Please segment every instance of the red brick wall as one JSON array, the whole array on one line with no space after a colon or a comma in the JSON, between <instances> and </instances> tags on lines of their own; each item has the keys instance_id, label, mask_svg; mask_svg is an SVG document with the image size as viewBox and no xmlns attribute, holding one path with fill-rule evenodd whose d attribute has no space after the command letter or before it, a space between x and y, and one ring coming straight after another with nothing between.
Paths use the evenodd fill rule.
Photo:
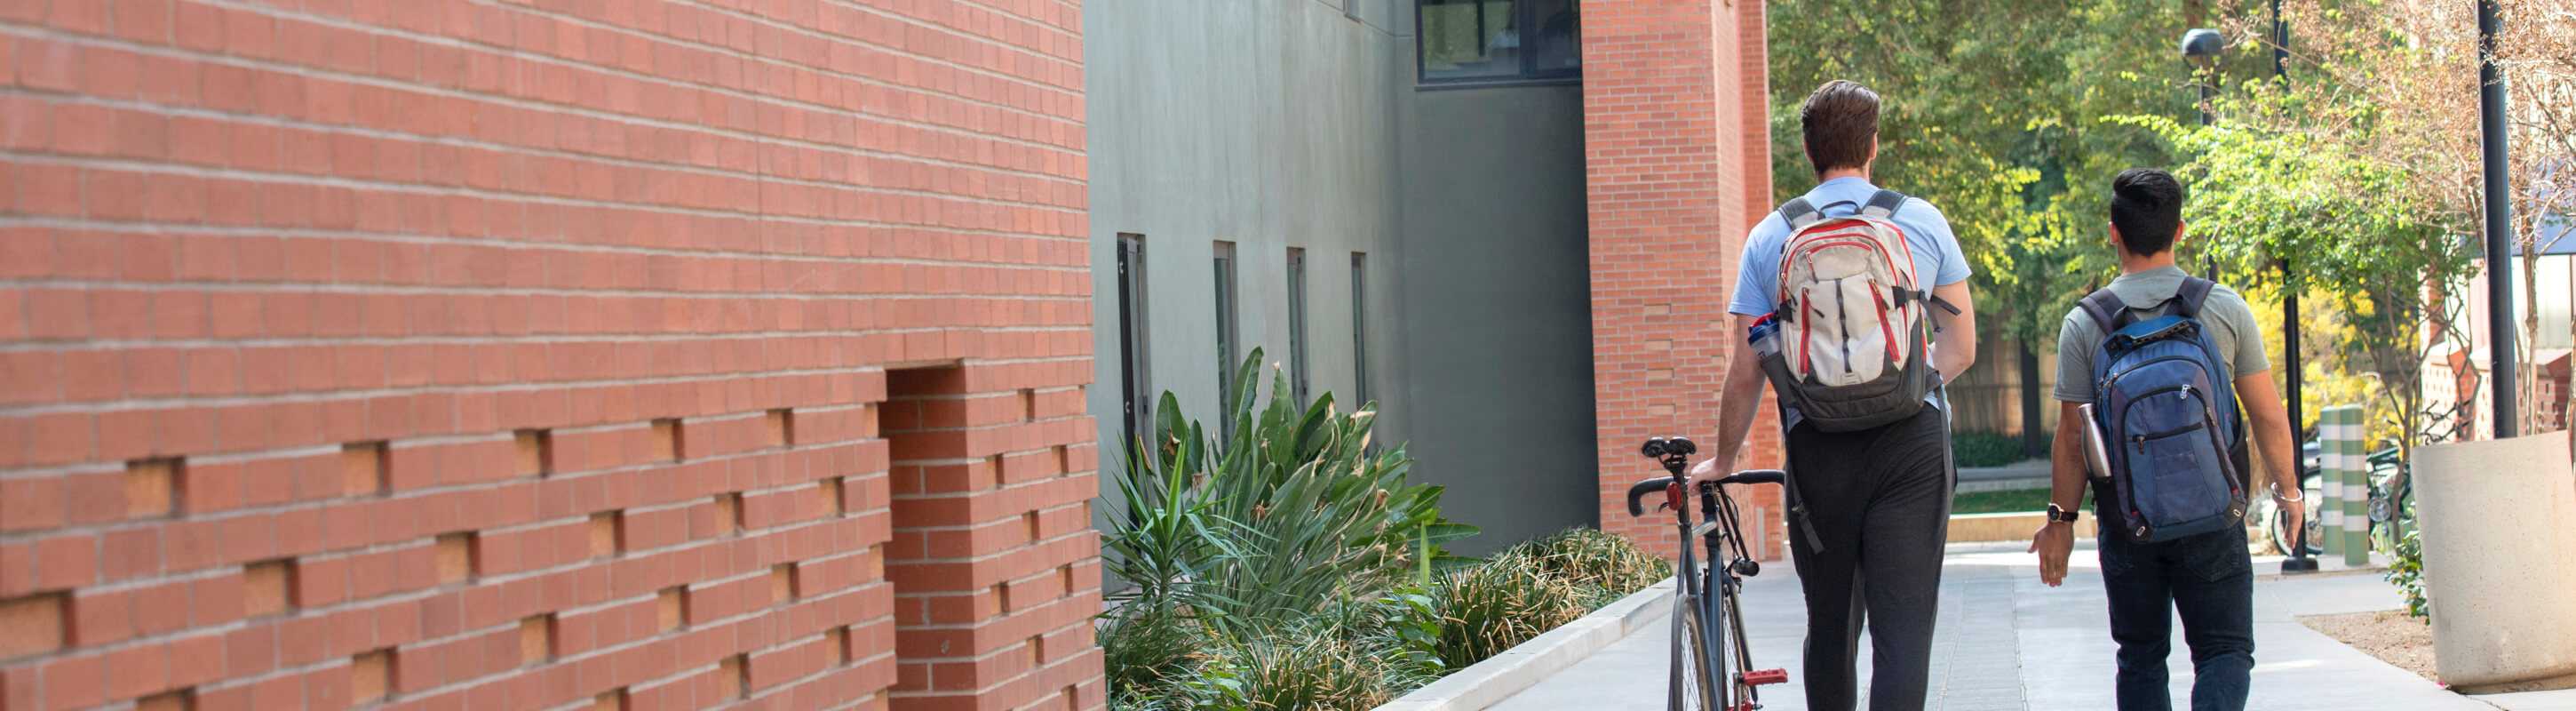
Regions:
<instances>
[{"instance_id":1,"label":"red brick wall","mask_svg":"<svg viewBox=\"0 0 2576 711\"><path fill-rule=\"evenodd\" d=\"M1099 572L1085 508L1096 458L1079 394L1091 376L1079 9L1073 0L509 0L23 0L0 3L0 711L129 704L152 708L698 708L1099 708L1099 661L1078 613L1097 609ZM901 376L941 364L947 379Z\"/></svg>"},{"instance_id":2,"label":"red brick wall","mask_svg":"<svg viewBox=\"0 0 2576 711\"><path fill-rule=\"evenodd\" d=\"M1628 484L1663 471L1639 455L1637 447L1648 436L1685 435L1714 448L1718 390L1727 356L1743 341L1725 313L1745 232L1770 208L1763 3L1755 0L1590 0L1584 3L1584 101L1601 518L1604 527L1670 552L1676 535L1667 517L1630 518L1623 504ZM1752 522L1746 533L1764 558L1777 558L1783 538L1777 486L1738 493ZM1777 465L1779 450L1776 416L1765 403L1742 467Z\"/></svg>"}]
</instances>

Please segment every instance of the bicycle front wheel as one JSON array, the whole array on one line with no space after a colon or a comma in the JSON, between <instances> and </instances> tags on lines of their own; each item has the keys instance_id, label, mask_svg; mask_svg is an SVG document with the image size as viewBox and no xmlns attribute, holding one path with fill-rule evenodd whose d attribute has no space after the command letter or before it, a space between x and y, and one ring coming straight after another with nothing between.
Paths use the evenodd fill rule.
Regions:
<instances>
[{"instance_id":1,"label":"bicycle front wheel","mask_svg":"<svg viewBox=\"0 0 2576 711\"><path fill-rule=\"evenodd\" d=\"M1672 626L1672 658L1668 705L1669 711L1724 711L1719 696L1721 688L1713 673L1718 661L1712 659L1697 599L1683 595L1679 599Z\"/></svg>"}]
</instances>

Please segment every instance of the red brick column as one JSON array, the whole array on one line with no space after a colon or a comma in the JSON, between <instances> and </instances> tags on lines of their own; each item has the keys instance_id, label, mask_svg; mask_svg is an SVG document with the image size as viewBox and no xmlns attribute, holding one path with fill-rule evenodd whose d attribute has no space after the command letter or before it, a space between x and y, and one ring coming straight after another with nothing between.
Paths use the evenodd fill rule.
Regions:
<instances>
[{"instance_id":1,"label":"red brick column","mask_svg":"<svg viewBox=\"0 0 2576 711\"><path fill-rule=\"evenodd\" d=\"M1668 552L1675 541L1667 518L1630 519L1621 500L1629 483L1662 471L1638 455L1637 444L1651 436L1682 435L1713 443L1718 391L1727 355L1742 342L1725 312L1746 230L1769 210L1769 165L1763 5L1759 0L1591 0L1584 3L1584 100L1601 519L1603 526ZM1762 487L1741 499L1754 522L1746 533L1766 559L1780 555L1781 531L1777 487ZM1744 466L1777 464L1779 447L1776 417L1765 403Z\"/></svg>"},{"instance_id":2,"label":"red brick column","mask_svg":"<svg viewBox=\"0 0 2576 711\"><path fill-rule=\"evenodd\" d=\"M1028 538L977 541L954 575L1004 584L1008 608L1053 614L1028 684L979 672L962 705L1101 707L1098 656L1072 621L1097 608L1096 542L1064 525L1081 507L1009 491L1024 471L1056 488L1092 490L1091 426L1073 404L1091 374L1079 11L1074 2L620 2L70 0L0 3L0 711L134 705L141 708L881 708L914 706L897 670L981 655L953 645L924 653L900 643L920 621L951 625L988 651L1021 617L907 614L943 603L935 584L906 588L922 548L899 532L977 527L1020 511L1039 514ZM1004 457L995 507L907 509L923 481L900 434L925 425L972 427L958 455ZM948 364L971 392L1020 403L1012 417L924 420L902 400L913 364Z\"/></svg>"}]
</instances>

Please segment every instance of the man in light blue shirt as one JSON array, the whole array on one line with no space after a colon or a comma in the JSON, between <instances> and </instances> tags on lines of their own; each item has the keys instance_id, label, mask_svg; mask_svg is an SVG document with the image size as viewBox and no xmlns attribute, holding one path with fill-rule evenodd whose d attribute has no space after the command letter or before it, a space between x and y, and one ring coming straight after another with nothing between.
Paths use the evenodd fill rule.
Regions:
<instances>
[{"instance_id":1,"label":"man in light blue shirt","mask_svg":"<svg viewBox=\"0 0 2576 711\"><path fill-rule=\"evenodd\" d=\"M1790 546L1808 609L1804 688L1810 710L1848 711L1856 706L1856 645L1865 620L1873 642L1872 710L1921 709L1925 701L1939 581L1954 477L1948 457L1947 414L1928 404L1910 417L1875 428L1849 432L1825 432L1784 411L1792 504ZM1877 153L1878 96L1858 84L1834 80L1815 90L1800 109L1806 152L1821 182L1804 197L1828 217L1854 214L1881 189L1870 182L1870 166ZM1920 287L1929 286L1934 298L1958 310L1927 309L1937 330L1930 356L1937 378L1952 379L1972 364L1976 350L1974 312L1966 281L1971 272L1941 211L1920 198L1908 198L1890 218L1903 230ZM1731 305L1736 339L1777 308L1782 246L1792 230L1776 211L1749 233ZM1723 387L1715 456L1692 469L1693 480L1731 473L1766 381L1753 348L1734 348Z\"/></svg>"}]
</instances>

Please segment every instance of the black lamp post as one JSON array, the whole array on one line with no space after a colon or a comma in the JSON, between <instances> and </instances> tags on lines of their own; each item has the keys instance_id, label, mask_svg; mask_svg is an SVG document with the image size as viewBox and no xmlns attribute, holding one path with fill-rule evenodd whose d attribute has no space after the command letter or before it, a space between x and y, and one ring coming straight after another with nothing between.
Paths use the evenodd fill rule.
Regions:
<instances>
[{"instance_id":1,"label":"black lamp post","mask_svg":"<svg viewBox=\"0 0 2576 711\"><path fill-rule=\"evenodd\" d=\"M2484 204L2484 233L2488 268L2491 384L2495 438L2504 439L2517 435L2518 353L2511 282L2511 213L2506 115L2507 98L2503 78L2495 62L2495 36L2501 32L2496 0L2483 0L2479 3L2480 95Z\"/></svg>"}]
</instances>

